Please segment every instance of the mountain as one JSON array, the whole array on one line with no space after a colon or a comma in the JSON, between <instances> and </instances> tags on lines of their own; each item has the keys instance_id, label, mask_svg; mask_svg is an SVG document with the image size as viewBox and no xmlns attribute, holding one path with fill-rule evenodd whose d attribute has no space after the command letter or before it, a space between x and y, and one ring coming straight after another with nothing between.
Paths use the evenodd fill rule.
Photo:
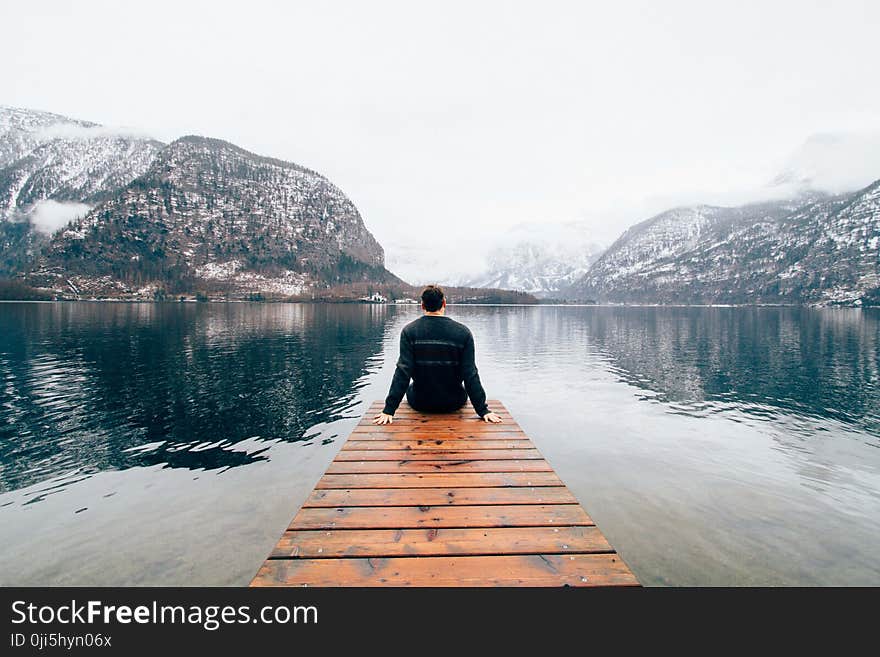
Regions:
<instances>
[{"instance_id":1,"label":"mountain","mask_svg":"<svg viewBox=\"0 0 880 657\"><path fill-rule=\"evenodd\" d=\"M852 192L871 184L880 168L880 133L851 132L814 134L787 158L774 180L748 193L752 198L789 199L734 207L699 205L669 210L629 229L600 261L601 249L590 242L588 228L575 224L526 224L527 232L515 239L507 235L488 257L488 265L481 273L461 279L464 285L523 289L543 297L548 296L642 302L696 302L707 299L748 299L750 294L761 294L766 298L800 298L800 294L786 285L817 286L791 273L779 292L761 277L772 277L778 263L763 262L760 248L770 248L759 231L770 230L787 215L818 200ZM783 229L792 231L789 242L773 248L799 250L793 245L803 239L819 239L821 218L817 217L807 238L803 227L786 224ZM839 291L850 303L871 284L850 282L852 289ZM842 268L858 260L855 256L843 260L835 269L837 279L843 275ZM746 255L734 250L753 244L758 251ZM745 272L737 269L751 257L748 267L763 269ZM820 259L812 258L802 264L817 267ZM819 298L829 302L836 295L830 292Z\"/></svg>"},{"instance_id":2,"label":"mountain","mask_svg":"<svg viewBox=\"0 0 880 657\"><path fill-rule=\"evenodd\" d=\"M91 207L146 171L162 144L155 140L120 133L95 124L45 112L0 106L0 275L20 271L36 258L52 233L72 219L88 212Z\"/></svg>"},{"instance_id":3,"label":"mountain","mask_svg":"<svg viewBox=\"0 0 880 657\"><path fill-rule=\"evenodd\" d=\"M29 109L17 108L0 105L0 167L5 167L28 154L38 145L47 140L46 134L52 131L53 126L64 126L70 128L94 128L97 124L73 119L61 115Z\"/></svg>"},{"instance_id":4,"label":"mountain","mask_svg":"<svg viewBox=\"0 0 880 657\"><path fill-rule=\"evenodd\" d=\"M573 282L584 275L588 270L590 265L602 251L597 247L579 249L575 248L555 247L548 244L521 242L510 247L494 249L490 254L488 271L477 277L469 280L464 284L471 287L505 289L525 291L540 297L552 296L568 289Z\"/></svg>"},{"instance_id":5,"label":"mountain","mask_svg":"<svg viewBox=\"0 0 880 657\"><path fill-rule=\"evenodd\" d=\"M324 176L295 164L260 156L220 140L188 135L171 143L156 155L146 172L55 235L29 280L32 285L89 296L142 296L167 292L220 291L237 297L259 292L290 297L318 287L359 282L401 282L384 268L384 251L366 228L354 204Z\"/></svg>"},{"instance_id":6,"label":"mountain","mask_svg":"<svg viewBox=\"0 0 880 657\"><path fill-rule=\"evenodd\" d=\"M98 202L145 171L163 144L155 140L115 133L101 126L53 114L5 107L0 107L0 213L0 220L13 220L27 215L42 201L49 199L59 202L90 204Z\"/></svg>"},{"instance_id":7,"label":"mountain","mask_svg":"<svg viewBox=\"0 0 880 657\"><path fill-rule=\"evenodd\" d=\"M880 180L857 192L833 196L814 193L792 199L731 208L707 206L685 207L667 211L630 228L593 264L587 274L573 285L572 292L582 298L600 301L639 303L778 303L863 304L880 302Z\"/></svg>"},{"instance_id":8,"label":"mountain","mask_svg":"<svg viewBox=\"0 0 880 657\"><path fill-rule=\"evenodd\" d=\"M496 288L525 291L540 297L551 297L567 290L573 282L583 276L602 251L601 247L591 240L589 228L579 223L529 223L516 226L506 233L488 254L486 269L477 275L465 278L462 285L483 288Z\"/></svg>"}]
</instances>

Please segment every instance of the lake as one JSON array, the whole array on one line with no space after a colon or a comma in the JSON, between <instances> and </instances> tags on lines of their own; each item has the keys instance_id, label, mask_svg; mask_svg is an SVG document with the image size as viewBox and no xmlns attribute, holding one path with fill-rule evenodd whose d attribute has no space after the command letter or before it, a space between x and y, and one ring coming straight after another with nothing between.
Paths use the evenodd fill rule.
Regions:
<instances>
[{"instance_id":1,"label":"lake","mask_svg":"<svg viewBox=\"0 0 880 657\"><path fill-rule=\"evenodd\" d=\"M413 306L301 304L0 303L0 585L246 585L370 402L385 397L396 358L400 328L419 314ZM478 367L489 398L503 401L644 585L880 585L880 311L865 309L511 306L450 306L447 314L469 325L475 335Z\"/></svg>"}]
</instances>

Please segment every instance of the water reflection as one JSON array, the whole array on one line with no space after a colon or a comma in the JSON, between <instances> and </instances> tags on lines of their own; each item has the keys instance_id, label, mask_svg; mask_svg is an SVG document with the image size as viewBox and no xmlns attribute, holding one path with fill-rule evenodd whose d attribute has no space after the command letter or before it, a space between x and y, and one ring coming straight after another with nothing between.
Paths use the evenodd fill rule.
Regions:
<instances>
[{"instance_id":1,"label":"water reflection","mask_svg":"<svg viewBox=\"0 0 880 657\"><path fill-rule=\"evenodd\" d=\"M269 442L307 440L309 426L342 418L357 393L357 382L366 371L368 361L380 352L387 316L385 308L338 305L54 304L1 304L0 317L0 490L13 490L57 476L158 464L174 468L220 470L260 461Z\"/></svg>"},{"instance_id":2,"label":"water reflection","mask_svg":"<svg viewBox=\"0 0 880 657\"><path fill-rule=\"evenodd\" d=\"M415 308L375 306L116 304L0 304L0 486L11 492L0 495L0 584L246 584L325 469L366 404L385 395L393 371L399 329L418 314ZM468 323L475 335L481 378L491 398L502 399L645 584L880 584L880 403L880 315L875 311L772 308L454 307L449 314ZM57 536L65 536L65 551L57 551Z\"/></svg>"},{"instance_id":3,"label":"water reflection","mask_svg":"<svg viewBox=\"0 0 880 657\"><path fill-rule=\"evenodd\" d=\"M646 397L667 404L672 412L694 415L735 409L762 419L775 417L779 412L806 420L802 427L795 421L791 429L813 435L817 428L810 418L830 419L861 430L876 439L880 433L880 317L877 312L848 309L772 308L616 308L595 310L585 317L590 341L598 351L608 357L613 368L624 381L647 391Z\"/></svg>"}]
</instances>

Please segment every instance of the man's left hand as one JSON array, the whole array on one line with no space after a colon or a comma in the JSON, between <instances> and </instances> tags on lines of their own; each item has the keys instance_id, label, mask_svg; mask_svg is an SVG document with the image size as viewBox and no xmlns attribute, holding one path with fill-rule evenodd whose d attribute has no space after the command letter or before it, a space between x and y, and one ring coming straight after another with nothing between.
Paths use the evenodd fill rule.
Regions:
<instances>
[{"instance_id":1,"label":"man's left hand","mask_svg":"<svg viewBox=\"0 0 880 657\"><path fill-rule=\"evenodd\" d=\"M486 414L482 418L485 422L492 423L502 423L502 418L498 415L494 413L490 412Z\"/></svg>"},{"instance_id":2,"label":"man's left hand","mask_svg":"<svg viewBox=\"0 0 880 657\"><path fill-rule=\"evenodd\" d=\"M389 424L393 423L393 415L386 414L381 412L380 414L376 415L372 421L373 424L382 425Z\"/></svg>"}]
</instances>

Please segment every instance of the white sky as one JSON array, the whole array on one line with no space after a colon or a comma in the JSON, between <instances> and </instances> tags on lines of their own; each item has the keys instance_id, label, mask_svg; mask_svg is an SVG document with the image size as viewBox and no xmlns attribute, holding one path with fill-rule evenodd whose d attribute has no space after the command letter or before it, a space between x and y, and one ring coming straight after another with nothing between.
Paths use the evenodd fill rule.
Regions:
<instances>
[{"instance_id":1,"label":"white sky","mask_svg":"<svg viewBox=\"0 0 880 657\"><path fill-rule=\"evenodd\" d=\"M324 173L352 198L392 261L405 245L418 258L423 230L440 246L424 263L444 261L463 268L506 227L521 223L584 221L594 241L609 243L628 225L672 204L759 185L775 175L787 157L808 137L817 132L880 131L880 3L875 1L651 2L259 2L51 2L32 0L0 4L1 104L47 110L110 125L133 127L168 141L189 132L223 138L261 154L292 160Z\"/></svg>"}]
</instances>

